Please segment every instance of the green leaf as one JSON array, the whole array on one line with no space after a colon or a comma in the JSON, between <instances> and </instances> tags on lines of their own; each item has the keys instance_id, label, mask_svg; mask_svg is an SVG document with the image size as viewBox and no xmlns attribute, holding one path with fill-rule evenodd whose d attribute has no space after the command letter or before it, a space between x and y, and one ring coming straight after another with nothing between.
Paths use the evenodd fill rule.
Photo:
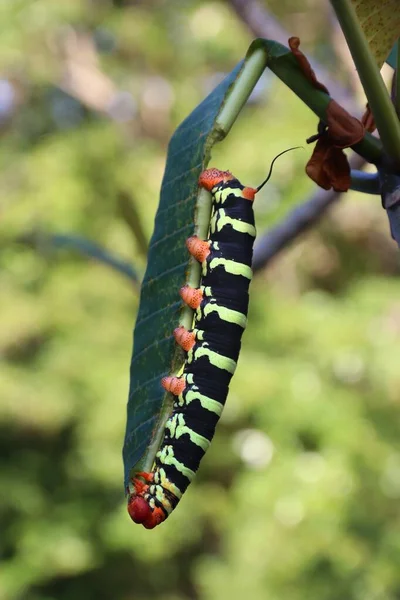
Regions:
<instances>
[{"instance_id":1,"label":"green leaf","mask_svg":"<svg viewBox=\"0 0 400 600\"><path fill-rule=\"evenodd\" d=\"M400 13L398 0L366 0L351 0L370 49L379 68L382 66L393 45L400 35Z\"/></svg>"},{"instance_id":2,"label":"green leaf","mask_svg":"<svg viewBox=\"0 0 400 600\"><path fill-rule=\"evenodd\" d=\"M181 324L190 327L193 319L192 311L182 306L179 290L186 282L197 287L201 276L199 266L189 258L184 241L195 232L203 240L207 237L211 204L211 195L198 189L197 181L200 173L208 164L212 146L226 136L262 73L267 66L290 87L321 118L325 117L330 98L326 93L316 89L305 77L292 54L287 48L275 42L259 39L252 43L246 56L222 82L189 116L177 129L169 144L166 168L162 184L160 201L155 221L155 229L150 243L147 268L142 286L139 310L134 333L134 346L131 364L126 432L123 453L125 471L125 487L129 484L132 475L141 470L150 471L161 441L165 421L171 409L171 395L165 393L160 382L162 377L178 370L184 359L172 336L173 329ZM368 135L356 146L360 154L378 159L381 151L380 141Z\"/></svg>"}]
</instances>

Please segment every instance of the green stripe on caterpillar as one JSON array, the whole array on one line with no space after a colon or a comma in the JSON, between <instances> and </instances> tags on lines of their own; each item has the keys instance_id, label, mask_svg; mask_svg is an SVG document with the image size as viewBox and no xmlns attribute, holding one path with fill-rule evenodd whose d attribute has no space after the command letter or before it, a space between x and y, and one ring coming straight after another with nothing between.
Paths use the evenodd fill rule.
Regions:
<instances>
[{"instance_id":1,"label":"green stripe on caterpillar","mask_svg":"<svg viewBox=\"0 0 400 600\"><path fill-rule=\"evenodd\" d=\"M175 396L172 411L165 424L163 441L156 455L151 472L137 472L132 480L133 490L128 490L128 511L133 521L151 529L166 519L175 507L193 479L201 461L211 442L227 396L229 384L236 367L240 350L242 334L246 326L249 296L248 291L252 274L251 267L254 241L256 234L252 204L256 194L270 178L274 161L291 148L277 155L272 162L267 178L258 188L245 187L228 171L209 169L202 172L198 184L212 194L212 207L208 240L204 241L195 236L188 238L186 244L189 252L202 265L199 288L184 286L180 291L181 298L194 312L193 329L188 330L181 326L174 330L175 341L185 351L186 357L181 374L164 377L161 382L164 388Z\"/></svg>"}]
</instances>

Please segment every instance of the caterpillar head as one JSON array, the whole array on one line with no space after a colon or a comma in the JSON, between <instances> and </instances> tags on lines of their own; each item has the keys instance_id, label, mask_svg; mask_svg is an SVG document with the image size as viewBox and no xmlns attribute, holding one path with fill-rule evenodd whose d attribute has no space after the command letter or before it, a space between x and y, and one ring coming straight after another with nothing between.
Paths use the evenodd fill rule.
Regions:
<instances>
[{"instance_id":1,"label":"caterpillar head","mask_svg":"<svg viewBox=\"0 0 400 600\"><path fill-rule=\"evenodd\" d=\"M150 529L154 528L164 520L166 519L163 510L157 507L152 510L148 503L143 497L132 494L128 500L128 513L133 521L138 524L142 524L145 528Z\"/></svg>"},{"instance_id":2,"label":"caterpillar head","mask_svg":"<svg viewBox=\"0 0 400 600\"><path fill-rule=\"evenodd\" d=\"M220 183L225 183L236 178L228 171L222 171L215 168L211 168L202 172L199 178L199 186L203 187L210 192L214 187Z\"/></svg>"},{"instance_id":3,"label":"caterpillar head","mask_svg":"<svg viewBox=\"0 0 400 600\"><path fill-rule=\"evenodd\" d=\"M128 512L132 520L136 523L140 524L145 522L150 517L152 512L150 507L146 500L140 496L134 495L130 495L128 502Z\"/></svg>"}]
</instances>

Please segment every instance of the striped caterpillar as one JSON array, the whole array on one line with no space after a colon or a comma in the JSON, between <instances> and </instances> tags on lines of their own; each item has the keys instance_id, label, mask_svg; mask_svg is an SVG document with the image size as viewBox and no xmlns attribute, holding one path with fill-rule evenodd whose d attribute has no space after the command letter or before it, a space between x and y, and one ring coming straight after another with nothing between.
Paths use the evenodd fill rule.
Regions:
<instances>
[{"instance_id":1,"label":"striped caterpillar","mask_svg":"<svg viewBox=\"0 0 400 600\"><path fill-rule=\"evenodd\" d=\"M175 329L173 334L177 344L187 353L181 376L165 376L161 382L163 388L174 395L173 409L165 424L164 439L158 452L151 472L137 472L132 480L133 492L128 495L128 511L133 521L151 529L165 520L176 506L194 477L202 458L210 444L227 397L229 384L236 367L240 349L242 334L246 326L249 297L248 290L252 276L251 263L256 232L254 220L253 203L256 194L270 178L274 161L292 148L279 154L273 159L267 179L257 188L245 187L228 171L209 169L202 172L199 178L199 185L212 193L212 208L208 239L204 241L195 236L189 237L186 242L189 253L201 264L200 286L196 289L185 285L180 291L181 298L194 312L194 328L189 330L182 326Z\"/></svg>"}]
</instances>

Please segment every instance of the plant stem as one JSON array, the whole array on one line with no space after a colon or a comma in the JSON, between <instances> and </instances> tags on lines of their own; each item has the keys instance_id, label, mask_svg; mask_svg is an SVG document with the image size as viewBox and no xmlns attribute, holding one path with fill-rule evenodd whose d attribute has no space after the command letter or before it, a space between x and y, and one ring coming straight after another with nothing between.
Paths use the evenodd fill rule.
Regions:
<instances>
[{"instance_id":1,"label":"plant stem","mask_svg":"<svg viewBox=\"0 0 400 600\"><path fill-rule=\"evenodd\" d=\"M379 178L378 173L367 173L363 171L357 170L351 170L351 182L350 189L352 190L361 192L367 194L379 195L380 191Z\"/></svg>"},{"instance_id":2,"label":"plant stem","mask_svg":"<svg viewBox=\"0 0 400 600\"><path fill-rule=\"evenodd\" d=\"M330 0L335 11L351 53L376 123L386 153L400 166L400 124L386 88L359 22L356 12L350 0Z\"/></svg>"},{"instance_id":3,"label":"plant stem","mask_svg":"<svg viewBox=\"0 0 400 600\"><path fill-rule=\"evenodd\" d=\"M307 79L301 71L295 58L289 54L281 59L270 58L268 66L315 114L326 123L327 117L326 112L331 98L325 92L315 89L314 85ZM365 137L351 148L370 162L375 164L379 164L382 158L382 144L381 140L366 132Z\"/></svg>"},{"instance_id":4,"label":"plant stem","mask_svg":"<svg viewBox=\"0 0 400 600\"><path fill-rule=\"evenodd\" d=\"M290 33L283 27L281 22L272 14L266 4L257 0L228 0L228 2L239 17L255 37L272 39L281 44L286 45L288 40L294 32ZM356 112L358 108L356 100L353 96L351 90L343 86L322 64L317 61L315 57L308 54L308 56L319 81L323 81L333 97L352 114Z\"/></svg>"},{"instance_id":5,"label":"plant stem","mask_svg":"<svg viewBox=\"0 0 400 600\"><path fill-rule=\"evenodd\" d=\"M264 48L256 48L254 52L247 55L244 68L240 71L234 86L228 96L221 110L218 115L217 120L218 125L226 136L232 127L240 112L246 102L267 65L267 57Z\"/></svg>"}]
</instances>

